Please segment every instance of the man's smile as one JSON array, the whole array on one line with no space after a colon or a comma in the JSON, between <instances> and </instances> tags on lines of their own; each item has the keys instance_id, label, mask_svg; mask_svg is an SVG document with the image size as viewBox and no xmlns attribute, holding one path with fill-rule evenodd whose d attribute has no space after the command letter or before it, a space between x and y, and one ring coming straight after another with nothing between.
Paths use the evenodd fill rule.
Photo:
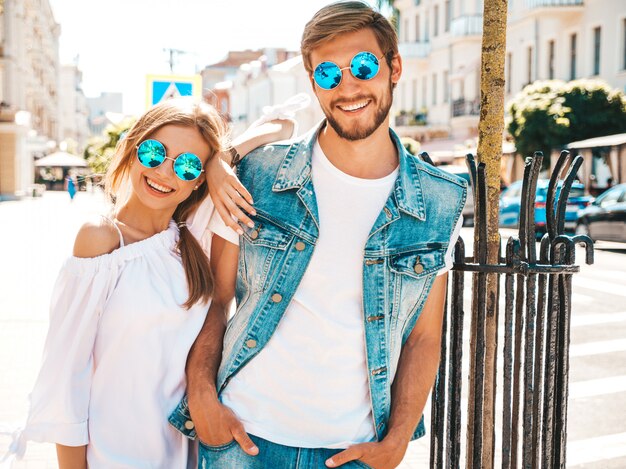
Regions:
<instances>
[{"instance_id":1,"label":"man's smile","mask_svg":"<svg viewBox=\"0 0 626 469\"><path fill-rule=\"evenodd\" d=\"M364 108L370 104L372 100L368 99L364 100L353 103L337 105L337 107L341 110L345 112L355 112L360 110Z\"/></svg>"}]
</instances>

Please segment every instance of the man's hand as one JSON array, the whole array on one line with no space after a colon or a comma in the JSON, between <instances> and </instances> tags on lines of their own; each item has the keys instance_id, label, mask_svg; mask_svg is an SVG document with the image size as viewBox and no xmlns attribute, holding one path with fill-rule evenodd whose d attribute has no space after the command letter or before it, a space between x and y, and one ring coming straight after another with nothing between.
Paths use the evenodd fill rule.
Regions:
<instances>
[{"instance_id":1,"label":"man's hand","mask_svg":"<svg viewBox=\"0 0 626 469\"><path fill-rule=\"evenodd\" d=\"M363 443L354 445L326 460L326 467L338 467L350 461L357 460L370 466L376 469L394 469L400 464L407 450L408 443L400 443L385 439L381 442Z\"/></svg>"},{"instance_id":2,"label":"man's hand","mask_svg":"<svg viewBox=\"0 0 626 469\"><path fill-rule=\"evenodd\" d=\"M258 455L258 449L245 431L243 426L231 409L225 406L215 399L205 400L199 402L192 400L190 395L189 404L189 408L195 428L197 436L200 441L210 446L221 446L236 440L244 452L252 456Z\"/></svg>"}]
</instances>

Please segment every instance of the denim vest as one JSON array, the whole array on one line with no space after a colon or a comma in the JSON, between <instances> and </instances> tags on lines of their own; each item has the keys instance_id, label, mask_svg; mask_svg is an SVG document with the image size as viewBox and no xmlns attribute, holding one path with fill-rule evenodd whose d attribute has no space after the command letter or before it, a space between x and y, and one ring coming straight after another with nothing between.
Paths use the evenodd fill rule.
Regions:
<instances>
[{"instance_id":1,"label":"denim vest","mask_svg":"<svg viewBox=\"0 0 626 469\"><path fill-rule=\"evenodd\" d=\"M391 407L391 387L398 363L402 346L407 339L420 313L438 271L444 267L444 257L448 244L465 202L467 185L464 180L425 163L405 150L396 134L389 130L398 151L400 169L393 190L372 227L364 249L363 264L363 324L366 342L366 356L372 412L377 439L381 440L386 433ZM217 378L218 393L222 391L234 375L251 361L269 341L301 281L312 255L319 234L319 220L313 183L311 179L311 153L319 131L319 126L297 141L261 147L244 158L238 169L238 176L255 201L254 229L245 227L241 238L236 291L237 311L228 323L224 338L222 359ZM170 422L189 437L195 437L185 398L170 417ZM412 438L420 438L425 432L422 418Z\"/></svg>"}]
</instances>

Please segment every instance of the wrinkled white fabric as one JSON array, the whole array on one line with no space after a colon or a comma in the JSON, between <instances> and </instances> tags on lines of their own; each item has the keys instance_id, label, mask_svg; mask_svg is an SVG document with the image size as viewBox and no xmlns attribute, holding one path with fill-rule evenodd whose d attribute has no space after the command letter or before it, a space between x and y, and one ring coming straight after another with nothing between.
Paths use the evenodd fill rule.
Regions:
<instances>
[{"instance_id":1,"label":"wrinkled white fabric","mask_svg":"<svg viewBox=\"0 0 626 469\"><path fill-rule=\"evenodd\" d=\"M299 93L289 98L283 103L272 106L264 106L262 110L264 114L252 124L251 127L258 126L271 121L280 119L285 120L291 120L294 125L292 136L297 135L298 127L297 121L295 119L296 112L309 106L311 101L310 96L305 93Z\"/></svg>"}]
</instances>

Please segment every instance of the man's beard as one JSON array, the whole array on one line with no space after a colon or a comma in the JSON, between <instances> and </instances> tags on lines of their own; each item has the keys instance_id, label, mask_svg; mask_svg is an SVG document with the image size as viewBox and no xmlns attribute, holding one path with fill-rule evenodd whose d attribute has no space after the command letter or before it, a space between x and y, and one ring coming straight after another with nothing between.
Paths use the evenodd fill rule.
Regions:
<instances>
[{"instance_id":1,"label":"man's beard","mask_svg":"<svg viewBox=\"0 0 626 469\"><path fill-rule=\"evenodd\" d=\"M367 138L377 130L387 118L392 104L393 85L390 79L389 86L389 92L386 99L378 108L370 125L362 127L343 128L330 112L323 110L328 122L334 130L341 138L351 141L355 141ZM377 101L371 96L359 96L351 101L357 101L361 99L371 99L369 105L376 105ZM330 109L335 108L336 104L332 104Z\"/></svg>"}]
</instances>

